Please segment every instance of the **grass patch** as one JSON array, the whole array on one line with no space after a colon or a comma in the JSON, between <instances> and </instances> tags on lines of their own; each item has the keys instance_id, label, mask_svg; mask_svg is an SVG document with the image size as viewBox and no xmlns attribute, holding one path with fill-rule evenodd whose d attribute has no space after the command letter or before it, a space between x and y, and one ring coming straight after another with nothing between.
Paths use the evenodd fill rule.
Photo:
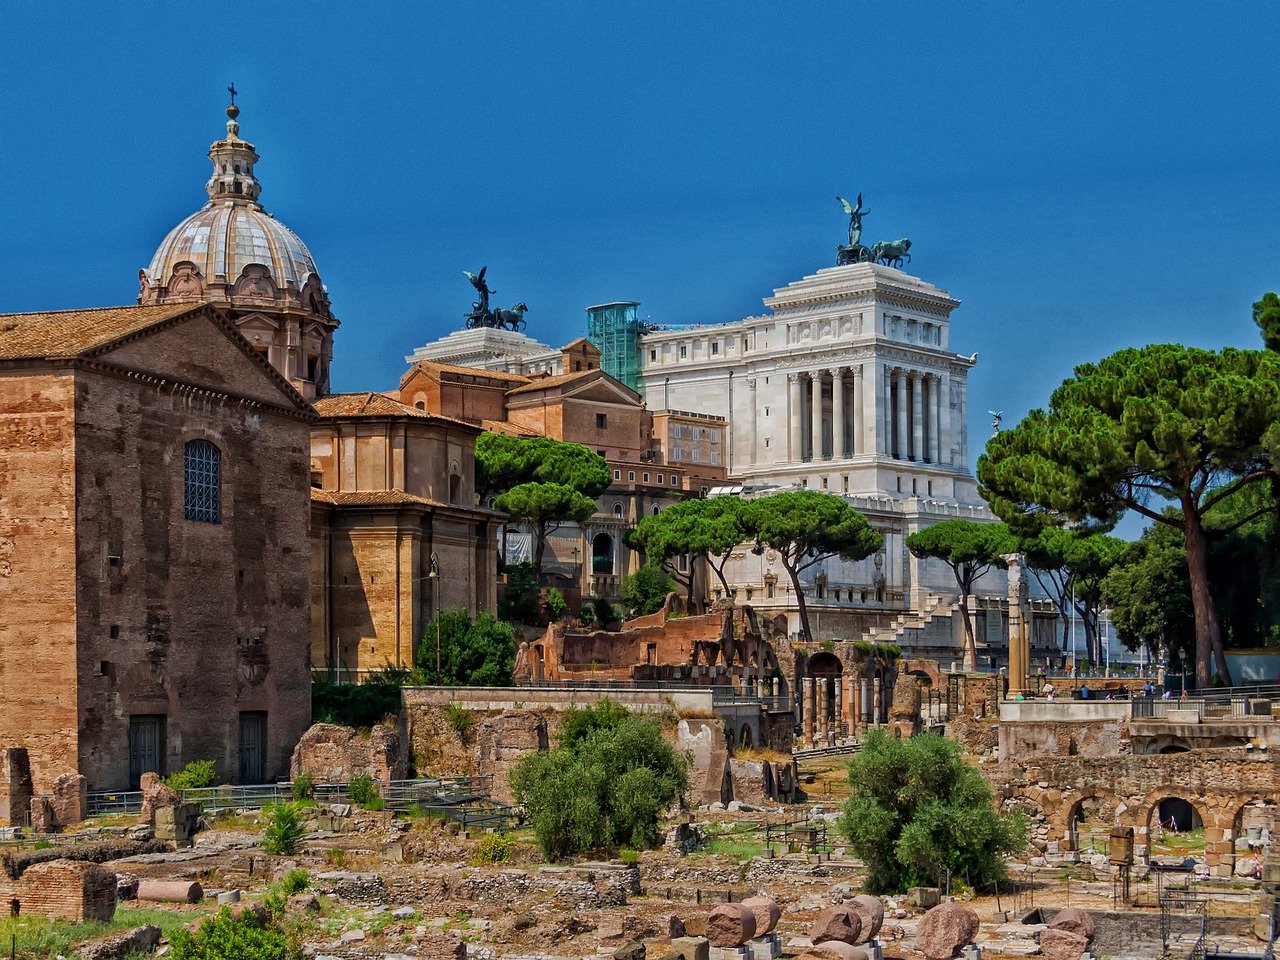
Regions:
<instances>
[{"instance_id":1,"label":"grass patch","mask_svg":"<svg viewBox=\"0 0 1280 960\"><path fill-rule=\"evenodd\" d=\"M78 922L32 917L7 918L0 921L0 942L6 954L12 941L16 936L17 957L29 960L51 960L59 955L68 956L74 953L74 946L108 932L126 930L149 924L159 926L167 937L172 933L211 911L207 909L177 911L145 908L118 908L111 922L90 921Z\"/></svg>"}]
</instances>

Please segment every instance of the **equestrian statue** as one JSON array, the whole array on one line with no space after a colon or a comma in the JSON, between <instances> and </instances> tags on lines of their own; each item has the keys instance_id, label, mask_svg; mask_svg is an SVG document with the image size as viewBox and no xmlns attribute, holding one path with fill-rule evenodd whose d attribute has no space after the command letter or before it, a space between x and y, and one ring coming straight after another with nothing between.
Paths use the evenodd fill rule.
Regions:
<instances>
[{"instance_id":1,"label":"equestrian statue","mask_svg":"<svg viewBox=\"0 0 1280 960\"><path fill-rule=\"evenodd\" d=\"M863 209L863 198L860 192L853 204L843 197L836 197L849 217L848 243L837 247L837 265L844 265L865 262L876 262L887 266L898 267L911 262L910 253L911 241L905 238L895 241L883 241L868 247L861 243L862 219L871 211Z\"/></svg>"}]
</instances>

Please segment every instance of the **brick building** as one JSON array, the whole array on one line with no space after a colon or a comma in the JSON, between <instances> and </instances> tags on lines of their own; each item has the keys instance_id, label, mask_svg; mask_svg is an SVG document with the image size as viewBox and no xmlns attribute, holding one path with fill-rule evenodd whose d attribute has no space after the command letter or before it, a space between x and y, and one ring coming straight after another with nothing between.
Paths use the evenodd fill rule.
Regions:
<instances>
[{"instance_id":1,"label":"brick building","mask_svg":"<svg viewBox=\"0 0 1280 960\"><path fill-rule=\"evenodd\" d=\"M561 372L528 374L416 359L399 383L399 400L408 407L474 424L484 430L522 436L544 436L589 447L607 460L614 481L598 501L599 511L582 525L566 524L549 534L543 568L545 582L573 594L618 598L623 578L638 568L640 558L623 544L623 534L642 518L690 496L702 494L725 479L725 469L711 453L724 426L722 419L677 412L651 412L639 394L600 369L600 351L585 338L562 347L553 368ZM530 545L528 537L511 525L506 531L505 549L508 560L521 557ZM478 328L462 339L486 345L494 334L521 335ZM668 442L672 436L687 444L678 458ZM458 359L471 359L464 349Z\"/></svg>"},{"instance_id":2,"label":"brick building","mask_svg":"<svg viewBox=\"0 0 1280 960\"><path fill-rule=\"evenodd\" d=\"M95 790L135 785L142 771L173 771L191 760L214 758L223 778L257 781L287 772L290 750L309 722L307 474L312 410L302 396L240 335L227 315L209 305L173 304L0 316L0 690L0 744L29 748L35 790L46 793L59 774L80 772Z\"/></svg>"},{"instance_id":3,"label":"brick building","mask_svg":"<svg viewBox=\"0 0 1280 960\"><path fill-rule=\"evenodd\" d=\"M496 604L496 513L476 506L474 446L480 427L375 393L332 395L314 402L319 416L311 436L312 527L312 664L344 673L412 663L426 626L438 610L494 611Z\"/></svg>"}]
</instances>

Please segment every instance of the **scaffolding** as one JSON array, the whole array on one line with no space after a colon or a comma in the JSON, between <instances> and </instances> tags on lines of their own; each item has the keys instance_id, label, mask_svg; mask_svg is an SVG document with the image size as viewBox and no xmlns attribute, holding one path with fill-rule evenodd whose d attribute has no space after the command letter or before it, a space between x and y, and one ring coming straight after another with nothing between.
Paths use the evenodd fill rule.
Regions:
<instances>
[{"instance_id":1,"label":"scaffolding","mask_svg":"<svg viewBox=\"0 0 1280 960\"><path fill-rule=\"evenodd\" d=\"M640 324L637 318L638 302L614 302L588 307L588 338L601 352L601 369L633 390L638 390L638 375L640 364Z\"/></svg>"}]
</instances>

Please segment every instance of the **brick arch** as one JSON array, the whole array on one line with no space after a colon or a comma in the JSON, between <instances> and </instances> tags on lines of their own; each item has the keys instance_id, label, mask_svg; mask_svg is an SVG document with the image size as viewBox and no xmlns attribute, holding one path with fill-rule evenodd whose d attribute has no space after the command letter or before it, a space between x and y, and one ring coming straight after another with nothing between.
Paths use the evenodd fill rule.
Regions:
<instances>
[{"instance_id":1,"label":"brick arch","mask_svg":"<svg viewBox=\"0 0 1280 960\"><path fill-rule=\"evenodd\" d=\"M899 665L899 673L924 674L932 687L937 688L940 683L940 674L936 662L924 659L903 660Z\"/></svg>"}]
</instances>

